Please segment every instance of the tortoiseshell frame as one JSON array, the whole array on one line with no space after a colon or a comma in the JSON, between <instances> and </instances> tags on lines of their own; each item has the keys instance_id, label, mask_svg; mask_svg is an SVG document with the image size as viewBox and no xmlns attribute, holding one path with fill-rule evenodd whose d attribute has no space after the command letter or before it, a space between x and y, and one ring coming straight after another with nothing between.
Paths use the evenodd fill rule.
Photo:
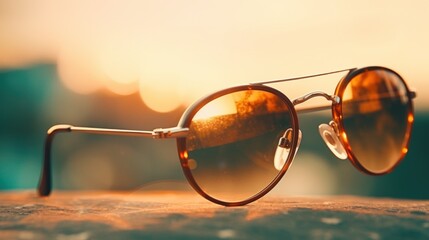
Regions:
<instances>
[{"instance_id":1,"label":"tortoiseshell frame","mask_svg":"<svg viewBox=\"0 0 429 240\"><path fill-rule=\"evenodd\" d=\"M413 126L414 115L413 104L412 99L416 97L416 93L414 91L410 91L409 87L400 75L391 69L379 66L372 66L353 70L350 72L338 83L334 94L342 99L345 90L347 86L352 79L363 72L368 71L380 70L387 71L397 76L405 86L407 92L408 102L408 111L407 115L408 123L405 137L404 142L404 146L402 146L402 149L408 149L410 139ZM342 103L338 104L332 104L332 112L333 120L337 125L339 133L339 138L347 152L348 158L353 165L360 171L366 174L373 175L383 175L391 172L403 159L408 151L402 151L400 158L391 168L385 171L381 172L373 172L367 169L359 162L357 158L353 153L347 138L347 134L344 129L343 117L342 112Z\"/></svg>"},{"instance_id":2,"label":"tortoiseshell frame","mask_svg":"<svg viewBox=\"0 0 429 240\"><path fill-rule=\"evenodd\" d=\"M291 120L293 132L292 144L290 150L287 160L283 167L276 177L272 181L272 182L258 193L242 201L232 202L227 202L214 198L199 187L192 174L188 164L188 158L186 143L186 138L177 138L177 146L180 160L183 171L188 181L195 191L208 200L215 203L226 206L238 206L245 205L260 198L269 192L281 179L288 169L294 157L298 143L299 125L297 115L293 104L283 93L273 88L262 85L243 85L222 90L209 95L203 98L189 107L182 116L179 122L178 126L184 128L189 128L193 118L198 111L206 104L224 95L243 90L260 90L272 93L281 99L287 106L292 118Z\"/></svg>"},{"instance_id":3,"label":"tortoiseshell frame","mask_svg":"<svg viewBox=\"0 0 429 240\"><path fill-rule=\"evenodd\" d=\"M52 188L51 171L51 147L55 134L63 132L83 132L97 134L103 134L133 136L155 138L176 138L179 157L183 171L189 183L201 196L214 203L226 206L238 206L245 205L258 199L266 194L279 182L290 166L297 150L298 144L299 126L297 112L302 112L323 110L331 108L332 110L333 121L336 123L340 140L347 152L348 157L352 164L359 170L364 173L372 175L380 175L388 173L392 171L406 155L406 151L402 151L402 155L396 164L392 168L380 173L375 173L368 170L362 166L353 154L347 139L342 120L342 108L341 99L348 83L356 76L364 71L377 70L383 70L388 71L398 76L406 88L408 99L408 123L405 143L403 149L407 150L411 133L414 117L412 99L416 97L415 91L410 91L404 80L395 72L387 68L375 66L374 67L354 68L308 76L262 82L234 87L228 88L211 94L199 100L189 107L185 111L176 127L168 128L157 128L152 131L136 130L112 129L81 127L77 127L69 125L55 125L48 130L45 142L44 157L42 170L38 188L38 192L40 196L48 196L51 192ZM194 116L204 105L221 96L241 90L259 90L269 92L280 98L287 106L291 115L293 134L292 142L287 161L281 170L271 183L258 193L244 200L235 202L227 202L212 197L201 189L194 179L188 164L188 158L186 146L186 136ZM334 95L330 95L326 93L317 91L308 94L291 102L284 94L273 88L264 85L269 84L315 77L337 73L347 71L346 76L338 83ZM296 109L295 106L314 97L323 97L332 102L331 106L326 106L313 107L305 109Z\"/></svg>"}]
</instances>

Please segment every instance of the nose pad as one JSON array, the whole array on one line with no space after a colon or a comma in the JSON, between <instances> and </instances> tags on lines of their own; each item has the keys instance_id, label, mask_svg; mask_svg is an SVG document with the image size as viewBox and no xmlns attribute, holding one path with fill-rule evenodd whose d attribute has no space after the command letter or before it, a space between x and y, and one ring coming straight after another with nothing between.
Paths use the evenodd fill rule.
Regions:
<instances>
[{"instance_id":1,"label":"nose pad","mask_svg":"<svg viewBox=\"0 0 429 240\"><path fill-rule=\"evenodd\" d=\"M279 140L276 150L274 158L274 167L279 171L282 169L289 155L290 150L292 143L293 130L290 128L288 129L287 129L283 135ZM301 141L302 137L302 133L301 130L299 130L297 146L293 159L298 151Z\"/></svg>"},{"instance_id":2,"label":"nose pad","mask_svg":"<svg viewBox=\"0 0 429 240\"><path fill-rule=\"evenodd\" d=\"M328 147L332 152L332 153L340 159L343 160L347 159L347 153L339 139L334 129L331 125L326 124L323 124L319 125L319 132L322 138L325 142Z\"/></svg>"}]
</instances>

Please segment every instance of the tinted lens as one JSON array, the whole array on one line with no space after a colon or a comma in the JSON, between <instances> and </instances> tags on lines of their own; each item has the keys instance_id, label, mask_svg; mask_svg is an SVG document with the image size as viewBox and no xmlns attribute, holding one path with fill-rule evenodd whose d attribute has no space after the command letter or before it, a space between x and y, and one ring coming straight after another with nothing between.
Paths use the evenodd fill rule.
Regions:
<instances>
[{"instance_id":1,"label":"tinted lens","mask_svg":"<svg viewBox=\"0 0 429 240\"><path fill-rule=\"evenodd\" d=\"M364 71L354 77L345 88L342 98L343 127L345 132L347 141L356 160L367 170L373 173L384 173L392 169L406 153L412 116L408 117L411 107L407 88L403 80L396 73L383 69L377 69Z\"/></svg>"},{"instance_id":2,"label":"tinted lens","mask_svg":"<svg viewBox=\"0 0 429 240\"><path fill-rule=\"evenodd\" d=\"M243 90L221 96L204 105L193 118L189 127L190 131L186 139L186 144L188 156L188 164L195 182L204 192L213 198L226 202L238 202L243 201L257 194L269 185L279 174L285 162L283 160L281 167L275 165L275 153L280 139L288 128L292 130L292 114L284 100L273 93L260 90Z\"/></svg>"}]
</instances>

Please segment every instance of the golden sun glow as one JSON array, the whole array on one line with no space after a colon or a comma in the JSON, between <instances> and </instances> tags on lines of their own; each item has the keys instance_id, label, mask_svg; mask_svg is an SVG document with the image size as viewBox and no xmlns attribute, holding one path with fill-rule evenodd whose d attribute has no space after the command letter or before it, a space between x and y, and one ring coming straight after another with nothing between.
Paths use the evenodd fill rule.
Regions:
<instances>
[{"instance_id":1,"label":"golden sun glow","mask_svg":"<svg viewBox=\"0 0 429 240\"><path fill-rule=\"evenodd\" d=\"M165 84L162 84L158 86L149 86L146 84L140 84L140 96L143 102L150 108L156 111L161 112L169 112L179 107L183 102L181 94L177 92L174 88Z\"/></svg>"},{"instance_id":2,"label":"golden sun glow","mask_svg":"<svg viewBox=\"0 0 429 240\"><path fill-rule=\"evenodd\" d=\"M233 98L233 95L225 95L207 104L197 112L193 119L196 120L205 119L210 118L214 116L219 116L232 114L237 113L237 109Z\"/></svg>"},{"instance_id":3,"label":"golden sun glow","mask_svg":"<svg viewBox=\"0 0 429 240\"><path fill-rule=\"evenodd\" d=\"M217 1L196 3L192 1L173 1L168 4L149 1L132 1L127 3L112 1L71 2L63 0L30 0L25 4L19 4L20 1L0 1L0 8L17 10L0 16L0 67L21 66L40 61L49 61L57 64L60 77L66 88L81 94L90 94L104 89L119 95L127 95L139 92L143 101L153 110L167 112L226 85L233 85L331 71L345 68L380 65L396 69L416 90L429 88L427 63L429 34L426 30L429 19L425 10L429 8L429 1L410 4L399 0L390 1L386 9L386 2L371 2L371 8L359 1L354 4L338 0L329 3L314 1L310 4L300 1L271 1L263 4L259 2ZM428 94L423 94L415 99L417 108L429 106ZM327 84L322 81L312 81L311 90L324 90ZM310 87L307 83L293 88L288 94L297 92L306 93ZM397 18L405 12L413 18ZM383 18L378 17L383 8ZM335 84L329 88L332 93Z\"/></svg>"},{"instance_id":4,"label":"golden sun glow","mask_svg":"<svg viewBox=\"0 0 429 240\"><path fill-rule=\"evenodd\" d=\"M83 94L88 94L93 93L103 87L100 72L94 70L96 69L96 65L93 58L92 60L90 55L85 55L81 53L75 52L70 49L60 51L58 62L58 71L60 78L65 86L71 90L78 93Z\"/></svg>"}]
</instances>

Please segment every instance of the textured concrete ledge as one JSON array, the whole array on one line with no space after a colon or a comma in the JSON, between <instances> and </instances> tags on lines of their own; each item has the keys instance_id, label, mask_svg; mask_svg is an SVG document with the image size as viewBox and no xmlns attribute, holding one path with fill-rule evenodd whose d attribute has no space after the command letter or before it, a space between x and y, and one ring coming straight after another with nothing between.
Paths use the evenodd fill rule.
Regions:
<instances>
[{"instance_id":1,"label":"textured concrete ledge","mask_svg":"<svg viewBox=\"0 0 429 240\"><path fill-rule=\"evenodd\" d=\"M132 193L96 192L56 192L53 196L46 198L38 198L34 192L1 192L0 197L0 239L64 239L68 240L105 239L144 239L148 238L165 239L317 239L429 239L429 201L364 198L349 196L315 197L276 197L268 196L259 201L243 207L227 208L213 204L192 193L168 192Z\"/></svg>"}]
</instances>

